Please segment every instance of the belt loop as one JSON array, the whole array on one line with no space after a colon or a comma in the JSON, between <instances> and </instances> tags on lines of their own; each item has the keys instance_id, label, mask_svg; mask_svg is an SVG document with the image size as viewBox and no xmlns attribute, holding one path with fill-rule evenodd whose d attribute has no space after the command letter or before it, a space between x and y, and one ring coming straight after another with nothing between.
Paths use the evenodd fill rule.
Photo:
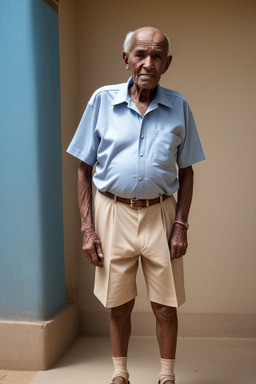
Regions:
<instances>
[{"instance_id":1,"label":"belt loop","mask_svg":"<svg viewBox=\"0 0 256 384\"><path fill-rule=\"evenodd\" d=\"M160 198L160 204L162 204L163 200L163 196L161 194L159 198Z\"/></svg>"},{"instance_id":2,"label":"belt loop","mask_svg":"<svg viewBox=\"0 0 256 384\"><path fill-rule=\"evenodd\" d=\"M148 209L149 205L149 200L147 198L146 202L146 206Z\"/></svg>"},{"instance_id":3,"label":"belt loop","mask_svg":"<svg viewBox=\"0 0 256 384\"><path fill-rule=\"evenodd\" d=\"M117 197L118 196L114 195L114 199L113 199L116 204L117 198Z\"/></svg>"}]
</instances>

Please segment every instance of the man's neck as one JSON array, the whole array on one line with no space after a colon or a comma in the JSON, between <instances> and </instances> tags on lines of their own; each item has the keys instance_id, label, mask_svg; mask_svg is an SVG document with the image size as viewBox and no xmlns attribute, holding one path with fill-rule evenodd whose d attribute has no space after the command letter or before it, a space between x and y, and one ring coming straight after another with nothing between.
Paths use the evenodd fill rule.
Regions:
<instances>
[{"instance_id":1,"label":"man's neck","mask_svg":"<svg viewBox=\"0 0 256 384\"><path fill-rule=\"evenodd\" d=\"M154 89L141 89L134 84L130 87L129 92L130 96L132 100L138 108L140 111L143 116L151 102L154 98L156 92L156 88Z\"/></svg>"},{"instance_id":2,"label":"man's neck","mask_svg":"<svg viewBox=\"0 0 256 384\"><path fill-rule=\"evenodd\" d=\"M156 88L152 89L144 89L140 88L135 84L133 83L129 90L130 96L132 99L136 99L138 102L145 103L150 103L153 99L155 95L156 91Z\"/></svg>"}]
</instances>

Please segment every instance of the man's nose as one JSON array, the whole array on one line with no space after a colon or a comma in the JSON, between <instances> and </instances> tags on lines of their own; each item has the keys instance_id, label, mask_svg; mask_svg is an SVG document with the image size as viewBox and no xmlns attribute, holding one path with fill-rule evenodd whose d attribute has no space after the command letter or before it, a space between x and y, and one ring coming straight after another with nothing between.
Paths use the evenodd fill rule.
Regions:
<instances>
[{"instance_id":1,"label":"man's nose","mask_svg":"<svg viewBox=\"0 0 256 384\"><path fill-rule=\"evenodd\" d=\"M151 69L154 65L153 61L151 57L152 56L147 56L144 61L144 67L148 69Z\"/></svg>"}]
</instances>

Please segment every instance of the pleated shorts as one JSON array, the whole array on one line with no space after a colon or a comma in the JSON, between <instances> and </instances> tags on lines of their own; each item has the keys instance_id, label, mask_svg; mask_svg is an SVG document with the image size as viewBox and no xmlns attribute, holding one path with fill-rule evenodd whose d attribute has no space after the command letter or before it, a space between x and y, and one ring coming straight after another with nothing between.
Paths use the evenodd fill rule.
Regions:
<instances>
[{"instance_id":1,"label":"pleated shorts","mask_svg":"<svg viewBox=\"0 0 256 384\"><path fill-rule=\"evenodd\" d=\"M147 290L147 297L149 301L173 307L177 307L184 303L185 299L183 264L183 258L170 260L169 240L176 211L176 201L172 195L161 203L155 204L147 208L135 209L126 204L115 201L97 191L94 202L95 214L95 229L101 240L104 258L103 263L103 268L96 267L94 293L104 306L108 308L119 306L128 302L137 296L136 276L140 259Z\"/></svg>"}]
</instances>

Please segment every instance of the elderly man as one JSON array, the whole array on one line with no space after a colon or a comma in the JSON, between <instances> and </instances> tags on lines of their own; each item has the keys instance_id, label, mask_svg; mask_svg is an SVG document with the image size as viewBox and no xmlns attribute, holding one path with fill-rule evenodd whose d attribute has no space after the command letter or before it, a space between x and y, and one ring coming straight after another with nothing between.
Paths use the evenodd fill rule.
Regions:
<instances>
[{"instance_id":1,"label":"elderly man","mask_svg":"<svg viewBox=\"0 0 256 384\"><path fill-rule=\"evenodd\" d=\"M128 34L124 44L123 61L127 70L131 71L131 76L127 83L103 87L95 92L89 102L73 139L67 151L82 161L78 171L78 194L83 236L83 248L90 263L96 266L94 293L105 307L111 308L110 329L114 369L112 381L117 384L127 384L129 377L127 366L127 354L131 328L131 314L137 292L135 283L139 258L141 261L149 298L156 320L156 329L160 352L161 369L158 383L174 384L174 366L177 338L177 307L185 301L182 256L186 254L187 244L188 216L192 199L193 181L192 164L205 159L191 111L185 98L179 93L163 88L158 84L161 77L169 68L172 58L169 54L169 41L167 36L157 28L145 27ZM95 198L95 226L92 221L92 168L95 163L96 169L93 180L97 190ZM178 191L177 203L172 195Z\"/></svg>"}]
</instances>

